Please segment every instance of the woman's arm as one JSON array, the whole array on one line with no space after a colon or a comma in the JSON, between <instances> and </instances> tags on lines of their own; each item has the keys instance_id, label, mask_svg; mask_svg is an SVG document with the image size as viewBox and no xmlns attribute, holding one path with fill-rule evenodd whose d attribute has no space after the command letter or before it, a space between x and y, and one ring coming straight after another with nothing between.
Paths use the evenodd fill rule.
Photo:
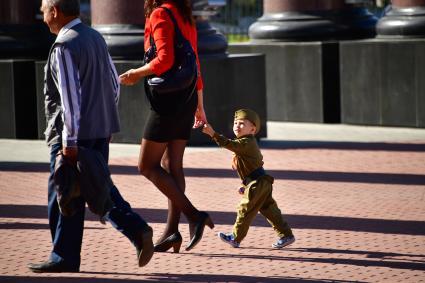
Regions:
<instances>
[{"instance_id":1,"label":"woman's arm","mask_svg":"<svg viewBox=\"0 0 425 283\"><path fill-rule=\"evenodd\" d=\"M195 114L195 121L193 127L194 128L198 128L202 126L207 123L208 123L207 120L204 108L203 101L203 90L201 89L197 91L198 99L198 103L197 108Z\"/></svg>"},{"instance_id":2,"label":"woman's arm","mask_svg":"<svg viewBox=\"0 0 425 283\"><path fill-rule=\"evenodd\" d=\"M172 22L167 13L162 9L155 9L147 22L152 29L150 33L153 37L155 43L157 55L152 61L145 65L136 69L131 69L120 75L120 83L126 85L133 85L144 77L155 74L156 76L160 76L163 73L171 68L174 62L174 27Z\"/></svg>"},{"instance_id":3,"label":"woman's arm","mask_svg":"<svg viewBox=\"0 0 425 283\"><path fill-rule=\"evenodd\" d=\"M143 66L136 69L131 69L120 75L119 78L120 83L127 86L136 84L141 78L154 74L151 69L149 64L147 64Z\"/></svg>"}]
</instances>

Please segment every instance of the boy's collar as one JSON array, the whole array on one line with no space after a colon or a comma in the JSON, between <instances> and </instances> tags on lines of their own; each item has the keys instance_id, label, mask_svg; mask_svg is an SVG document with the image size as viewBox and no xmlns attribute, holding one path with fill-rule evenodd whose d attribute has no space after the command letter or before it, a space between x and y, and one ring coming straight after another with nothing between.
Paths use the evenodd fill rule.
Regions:
<instances>
[{"instance_id":1,"label":"boy's collar","mask_svg":"<svg viewBox=\"0 0 425 283\"><path fill-rule=\"evenodd\" d=\"M246 134L248 135L244 135L240 137L238 137L238 139L243 138L250 137L254 137L254 134Z\"/></svg>"}]
</instances>

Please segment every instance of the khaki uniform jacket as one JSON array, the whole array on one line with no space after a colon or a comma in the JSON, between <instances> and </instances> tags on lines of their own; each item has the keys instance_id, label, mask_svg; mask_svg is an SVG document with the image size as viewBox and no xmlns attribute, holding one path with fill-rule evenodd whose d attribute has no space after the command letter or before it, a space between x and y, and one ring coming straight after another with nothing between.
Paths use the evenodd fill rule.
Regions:
<instances>
[{"instance_id":1,"label":"khaki uniform jacket","mask_svg":"<svg viewBox=\"0 0 425 283\"><path fill-rule=\"evenodd\" d=\"M221 134L215 133L212 139L221 147L223 147L233 152L234 153L233 162L233 167L237 172L242 181L252 172L258 168L263 166L263 157L261 153L256 139L254 135L247 135L239 138L233 139L229 139Z\"/></svg>"},{"instance_id":2,"label":"khaki uniform jacket","mask_svg":"<svg viewBox=\"0 0 425 283\"><path fill-rule=\"evenodd\" d=\"M272 226L279 238L292 235L292 232L288 224L282 217L281 212L272 196L272 190L273 178L268 175L263 175L256 180L252 180L248 184L244 185L244 191L243 196L239 204L237 216L233 229L234 240L239 243L246 237L250 225L259 211L265 217ZM218 145L234 152L233 165L242 181L252 172L263 165L263 158L254 135L248 135L234 139L229 139L219 134L215 133L213 139Z\"/></svg>"}]
</instances>

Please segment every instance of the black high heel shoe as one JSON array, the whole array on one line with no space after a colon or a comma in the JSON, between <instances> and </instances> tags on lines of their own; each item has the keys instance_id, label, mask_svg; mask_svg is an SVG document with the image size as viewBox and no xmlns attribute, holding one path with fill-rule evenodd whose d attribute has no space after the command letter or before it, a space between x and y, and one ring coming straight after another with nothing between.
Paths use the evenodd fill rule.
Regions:
<instances>
[{"instance_id":1,"label":"black high heel shoe","mask_svg":"<svg viewBox=\"0 0 425 283\"><path fill-rule=\"evenodd\" d=\"M201 211L199 220L197 222L189 223L189 224L191 239L189 243L184 250L188 251L192 249L198 244L201 239L203 235L204 229L206 225L212 229L214 228L214 225L209 215L205 212Z\"/></svg>"},{"instance_id":2,"label":"black high heel shoe","mask_svg":"<svg viewBox=\"0 0 425 283\"><path fill-rule=\"evenodd\" d=\"M157 243L154 247L154 251L157 252L165 252L171 248L172 246L174 253L179 253L180 248L182 243L182 237L180 233L178 232L176 232L168 237L164 240L158 244Z\"/></svg>"}]
</instances>

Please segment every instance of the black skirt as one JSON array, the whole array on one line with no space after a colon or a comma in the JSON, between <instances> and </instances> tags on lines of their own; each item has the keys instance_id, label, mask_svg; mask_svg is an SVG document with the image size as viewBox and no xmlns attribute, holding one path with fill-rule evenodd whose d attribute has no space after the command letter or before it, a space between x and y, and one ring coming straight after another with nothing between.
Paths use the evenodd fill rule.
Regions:
<instances>
[{"instance_id":1,"label":"black skirt","mask_svg":"<svg viewBox=\"0 0 425 283\"><path fill-rule=\"evenodd\" d=\"M198 98L196 88L188 103L181 109L175 113L167 115L162 115L151 109L145 125L143 137L144 139L157 142L168 142L172 140L182 139L183 140L189 140L194 121L194 116L197 108Z\"/></svg>"}]
</instances>

